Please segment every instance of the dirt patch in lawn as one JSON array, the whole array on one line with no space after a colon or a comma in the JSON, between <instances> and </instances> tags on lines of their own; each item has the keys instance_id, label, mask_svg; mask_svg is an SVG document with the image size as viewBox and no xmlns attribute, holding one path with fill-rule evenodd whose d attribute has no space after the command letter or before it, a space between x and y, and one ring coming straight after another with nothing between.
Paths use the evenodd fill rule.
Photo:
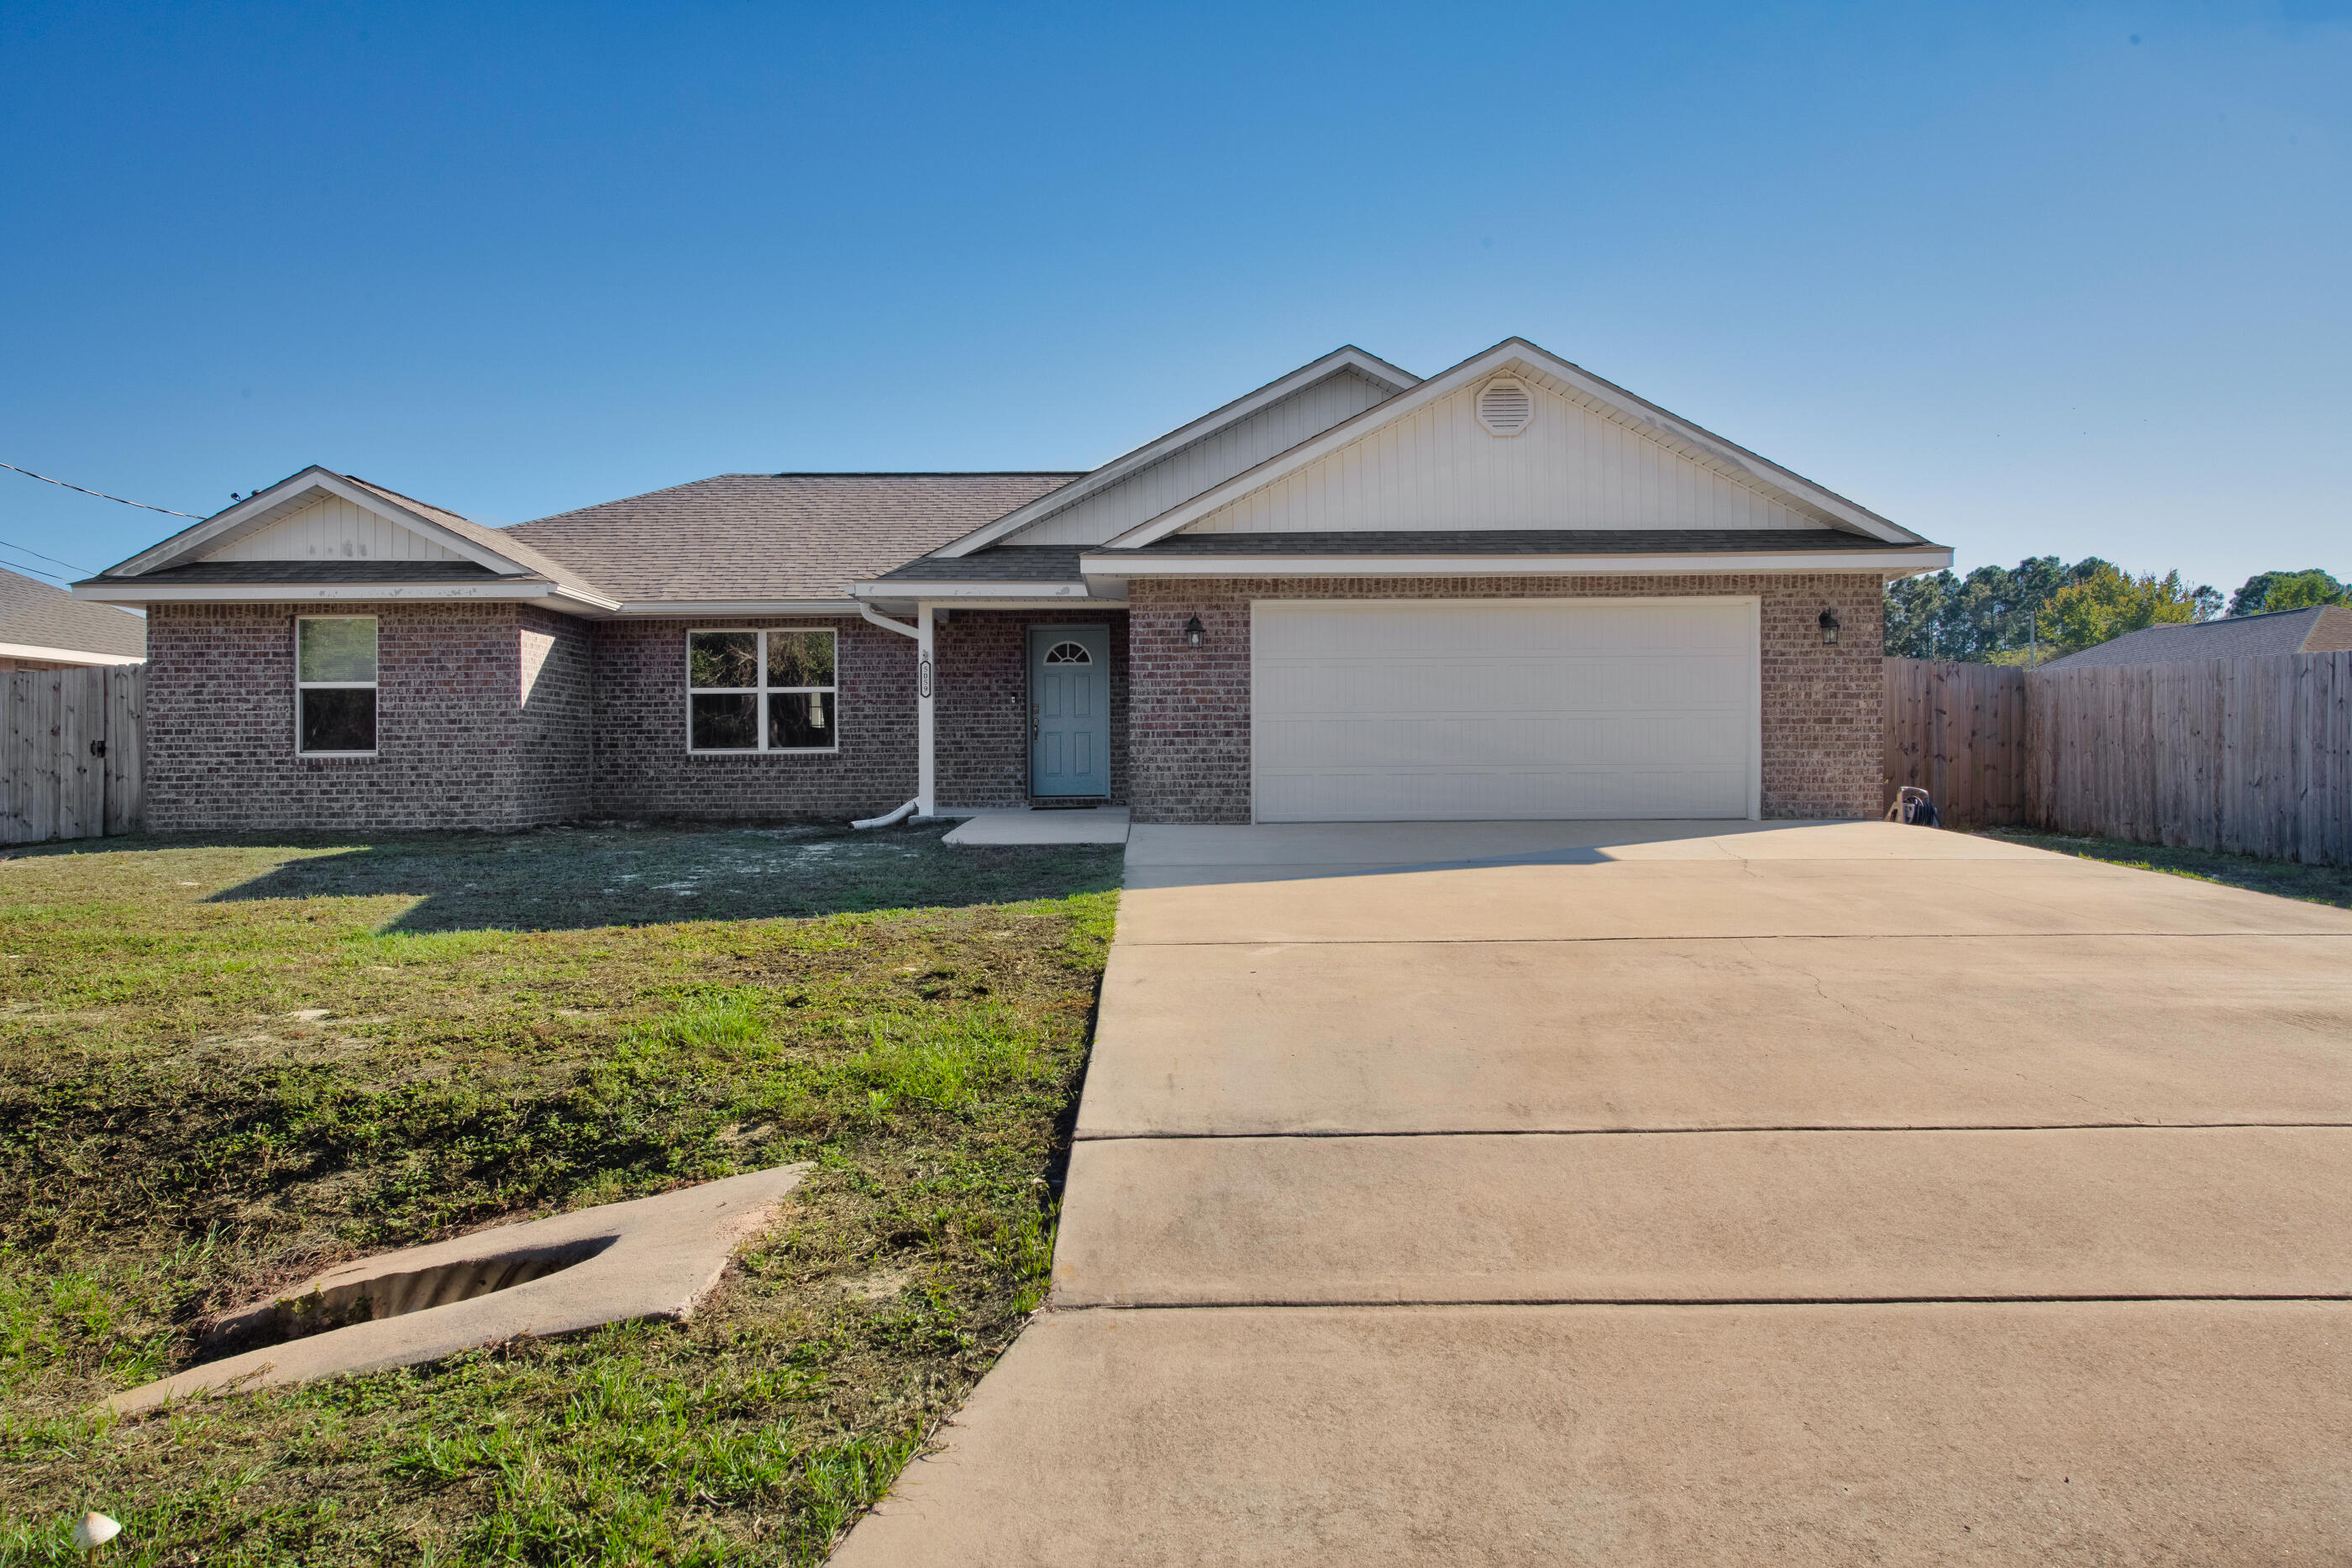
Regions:
<instances>
[{"instance_id":1,"label":"dirt patch in lawn","mask_svg":"<svg viewBox=\"0 0 2352 1568\"><path fill-rule=\"evenodd\" d=\"M934 830L883 836L617 831L289 843L184 841L10 856L0 866L0 1562L68 1561L69 1520L91 1507L124 1521L123 1563L800 1563L816 1561L997 1354L1043 1293L1059 1172L1112 918L1118 850L948 851ZM346 1257L800 1159L819 1166L691 1326L628 1326L110 1424L82 1414L89 1400L188 1364L200 1319ZM614 888L596 924L583 903L589 884Z\"/></svg>"}]
</instances>

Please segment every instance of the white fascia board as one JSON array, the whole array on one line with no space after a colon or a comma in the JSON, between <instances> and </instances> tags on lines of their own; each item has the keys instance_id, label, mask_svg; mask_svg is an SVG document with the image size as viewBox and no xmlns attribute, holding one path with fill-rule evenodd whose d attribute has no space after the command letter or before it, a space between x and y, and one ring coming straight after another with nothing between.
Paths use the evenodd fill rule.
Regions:
<instances>
[{"instance_id":1,"label":"white fascia board","mask_svg":"<svg viewBox=\"0 0 2352 1568\"><path fill-rule=\"evenodd\" d=\"M1084 582L1042 581L891 580L863 582L853 585L851 591L858 600L930 600L944 602L958 602L977 599L1015 599L1024 601L1085 601L1090 596Z\"/></svg>"},{"instance_id":2,"label":"white fascia board","mask_svg":"<svg viewBox=\"0 0 2352 1568\"><path fill-rule=\"evenodd\" d=\"M113 666L145 663L143 656L102 653L88 651L0 643L0 657L27 659L95 666Z\"/></svg>"},{"instance_id":3,"label":"white fascia board","mask_svg":"<svg viewBox=\"0 0 2352 1568\"><path fill-rule=\"evenodd\" d=\"M137 575L196 557L206 549L315 492L331 495L425 537L486 570L509 574L524 570L521 565L372 490L350 483L341 476L315 465L110 569L109 575Z\"/></svg>"},{"instance_id":4,"label":"white fascia board","mask_svg":"<svg viewBox=\"0 0 2352 1568\"><path fill-rule=\"evenodd\" d=\"M1580 394L1654 431L1700 447L1801 505L1833 517L1874 538L1895 545L1924 542L1918 536L1587 372L1521 339L1512 338L1146 521L1108 541L1106 549L1132 549L1166 538L1229 504L1358 441L1374 430L1517 362L1575 388Z\"/></svg>"},{"instance_id":5,"label":"white fascia board","mask_svg":"<svg viewBox=\"0 0 2352 1568\"><path fill-rule=\"evenodd\" d=\"M849 619L858 615L860 608L854 600L819 600L676 601L623 601L613 610L616 617L645 618L719 616L821 616Z\"/></svg>"},{"instance_id":6,"label":"white fascia board","mask_svg":"<svg viewBox=\"0 0 2352 1568\"><path fill-rule=\"evenodd\" d=\"M135 578L77 583L72 590L75 598L116 604L171 602L277 603L281 602L394 601L562 601L607 614L618 607L614 601L594 600L541 580L509 580L492 582L359 583L276 582L272 583L144 583Z\"/></svg>"},{"instance_id":7,"label":"white fascia board","mask_svg":"<svg viewBox=\"0 0 2352 1568\"><path fill-rule=\"evenodd\" d=\"M1909 575L1949 567L1951 550L1864 550L1790 553L1678 552L1647 554L1567 555L1165 556L1137 559L1125 552L1082 556L1082 570L1135 577L1410 576L1496 576L1706 572L1787 572L1873 570Z\"/></svg>"},{"instance_id":8,"label":"white fascia board","mask_svg":"<svg viewBox=\"0 0 2352 1568\"><path fill-rule=\"evenodd\" d=\"M1125 597L1114 599L1068 596L1023 596L1018 592L1019 585L996 585L996 595L989 597L964 597L947 601L927 588L903 596L877 595L863 601L866 607L929 605L944 614L951 611L1007 610L1063 611L1094 609L1127 609Z\"/></svg>"},{"instance_id":9,"label":"white fascia board","mask_svg":"<svg viewBox=\"0 0 2352 1568\"><path fill-rule=\"evenodd\" d=\"M950 559L973 552L1106 488L1170 454L1199 441L1298 391L1342 371L1351 371L1402 392L1421 383L1412 374L1349 344L1181 427L1117 457L1083 476L932 552Z\"/></svg>"}]
</instances>

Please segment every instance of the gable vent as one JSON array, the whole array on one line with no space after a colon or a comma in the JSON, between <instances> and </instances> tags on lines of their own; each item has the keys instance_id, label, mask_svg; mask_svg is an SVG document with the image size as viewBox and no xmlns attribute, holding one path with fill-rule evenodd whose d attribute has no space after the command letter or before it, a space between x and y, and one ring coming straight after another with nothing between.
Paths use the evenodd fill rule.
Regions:
<instances>
[{"instance_id":1,"label":"gable vent","mask_svg":"<svg viewBox=\"0 0 2352 1568\"><path fill-rule=\"evenodd\" d=\"M1498 437L1514 436L1525 430L1531 422L1536 406L1530 389L1523 382L1512 377L1497 377L1486 382L1475 396L1476 419L1488 433Z\"/></svg>"}]
</instances>

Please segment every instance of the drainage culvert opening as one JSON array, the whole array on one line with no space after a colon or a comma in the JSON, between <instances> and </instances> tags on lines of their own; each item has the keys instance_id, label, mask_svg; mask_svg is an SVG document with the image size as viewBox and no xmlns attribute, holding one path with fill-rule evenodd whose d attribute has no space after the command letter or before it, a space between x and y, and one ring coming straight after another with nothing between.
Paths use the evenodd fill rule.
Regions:
<instances>
[{"instance_id":1,"label":"drainage culvert opening","mask_svg":"<svg viewBox=\"0 0 2352 1568\"><path fill-rule=\"evenodd\" d=\"M393 1270L243 1308L216 1318L199 1332L197 1353L201 1363L359 1323L391 1318L481 1298L561 1272L599 1255L617 1239L604 1237L554 1246L523 1249L412 1270Z\"/></svg>"}]
</instances>

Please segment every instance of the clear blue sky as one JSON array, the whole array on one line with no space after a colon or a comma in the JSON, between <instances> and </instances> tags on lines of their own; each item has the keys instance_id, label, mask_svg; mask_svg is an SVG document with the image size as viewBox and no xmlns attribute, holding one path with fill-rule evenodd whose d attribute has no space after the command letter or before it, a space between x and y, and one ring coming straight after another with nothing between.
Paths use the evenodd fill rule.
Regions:
<instances>
[{"instance_id":1,"label":"clear blue sky","mask_svg":"<svg viewBox=\"0 0 2352 1568\"><path fill-rule=\"evenodd\" d=\"M2089 552L2232 588L2252 570L2352 560L2352 2L2201 6L1202 6L63 5L12 0L0 12L1 461L193 513L317 461L501 524L730 470L1087 467L1348 340L1426 375L1516 332L1958 549L1961 565ZM92 568L121 559L178 524L0 473L0 538Z\"/></svg>"}]
</instances>

